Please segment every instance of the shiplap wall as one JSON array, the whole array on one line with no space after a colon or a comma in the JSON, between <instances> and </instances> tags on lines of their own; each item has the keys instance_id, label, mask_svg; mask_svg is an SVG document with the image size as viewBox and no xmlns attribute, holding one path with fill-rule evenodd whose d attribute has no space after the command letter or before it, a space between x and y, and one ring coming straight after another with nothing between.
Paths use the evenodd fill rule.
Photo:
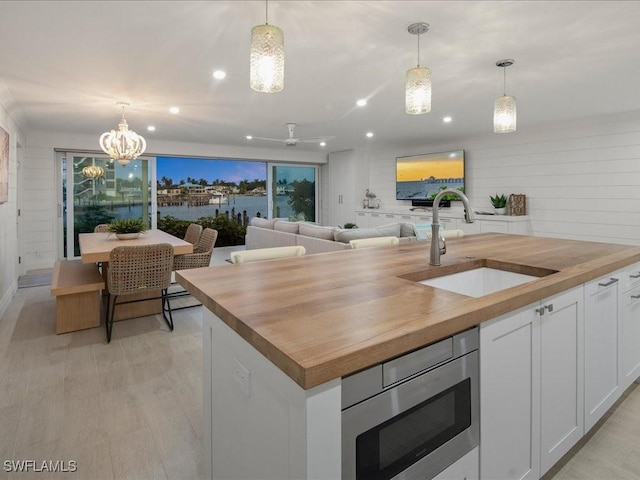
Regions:
<instances>
[{"instance_id":1,"label":"shiplap wall","mask_svg":"<svg viewBox=\"0 0 640 480\"><path fill-rule=\"evenodd\" d=\"M17 204L18 184L17 178L19 158L21 154L19 146L24 145L24 137L19 125L2 105L9 102L11 97L4 83L0 81L0 125L9 135L8 191L8 201L0 205L0 320L2 317L17 289L18 267L18 257L19 253L18 242Z\"/></svg>"},{"instance_id":2,"label":"shiplap wall","mask_svg":"<svg viewBox=\"0 0 640 480\"><path fill-rule=\"evenodd\" d=\"M466 161L466 190L474 210L490 210L489 195L497 193L518 193L527 195L527 206L535 235L551 237L640 245L640 113L636 112L614 117L601 117L573 123L533 129L522 128L514 134L489 134L450 144L430 145L409 149L370 149L361 153L368 158L370 187L382 201L384 209L407 210L411 202L395 200L395 157L464 148Z\"/></svg>"}]
</instances>

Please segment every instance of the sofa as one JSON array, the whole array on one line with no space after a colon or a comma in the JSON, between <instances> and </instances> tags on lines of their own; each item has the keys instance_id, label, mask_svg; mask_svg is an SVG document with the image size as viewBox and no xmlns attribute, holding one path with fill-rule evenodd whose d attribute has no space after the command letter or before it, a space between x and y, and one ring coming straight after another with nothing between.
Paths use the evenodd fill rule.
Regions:
<instances>
[{"instance_id":1,"label":"sofa","mask_svg":"<svg viewBox=\"0 0 640 480\"><path fill-rule=\"evenodd\" d=\"M304 246L307 254L322 253L350 249L349 240L387 236L397 236L401 244L418 240L412 223L396 223L370 228L343 229L338 227L323 226L309 222L294 222L283 219L266 219L258 217L253 217L247 229L245 240L247 250L253 249L286 246Z\"/></svg>"}]
</instances>

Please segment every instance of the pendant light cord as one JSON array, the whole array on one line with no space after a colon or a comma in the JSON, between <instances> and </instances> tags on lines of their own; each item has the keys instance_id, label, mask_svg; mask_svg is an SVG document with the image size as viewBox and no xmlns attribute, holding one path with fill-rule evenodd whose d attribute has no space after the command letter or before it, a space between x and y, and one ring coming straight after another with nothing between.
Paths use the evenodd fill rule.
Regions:
<instances>
[{"instance_id":1,"label":"pendant light cord","mask_svg":"<svg viewBox=\"0 0 640 480\"><path fill-rule=\"evenodd\" d=\"M503 66L503 96L506 96L506 66Z\"/></svg>"},{"instance_id":2,"label":"pendant light cord","mask_svg":"<svg viewBox=\"0 0 640 480\"><path fill-rule=\"evenodd\" d=\"M268 0L265 0L265 24L268 25Z\"/></svg>"},{"instance_id":3,"label":"pendant light cord","mask_svg":"<svg viewBox=\"0 0 640 480\"><path fill-rule=\"evenodd\" d=\"M421 66L420 65L420 36L422 35L418 34L417 37L417 44L418 42L417 51L417 67Z\"/></svg>"}]
</instances>

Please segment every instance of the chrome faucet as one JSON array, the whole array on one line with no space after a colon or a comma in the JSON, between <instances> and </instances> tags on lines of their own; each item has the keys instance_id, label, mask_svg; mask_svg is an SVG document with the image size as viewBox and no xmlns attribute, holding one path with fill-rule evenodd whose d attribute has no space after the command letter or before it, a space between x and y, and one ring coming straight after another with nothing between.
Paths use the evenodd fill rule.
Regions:
<instances>
[{"instance_id":1,"label":"chrome faucet","mask_svg":"<svg viewBox=\"0 0 640 480\"><path fill-rule=\"evenodd\" d=\"M444 239L439 236L439 203L442 197L448 194L452 194L456 195L462 200L465 211L465 219L466 223L474 223L474 219L472 210L469 204L469 200L461 191L452 189L446 189L439 192L435 198L433 204L432 227L431 225L432 231L430 251L430 264L436 266L440 266L440 256L446 253L446 243ZM440 239L443 243L444 246L440 247Z\"/></svg>"}]
</instances>

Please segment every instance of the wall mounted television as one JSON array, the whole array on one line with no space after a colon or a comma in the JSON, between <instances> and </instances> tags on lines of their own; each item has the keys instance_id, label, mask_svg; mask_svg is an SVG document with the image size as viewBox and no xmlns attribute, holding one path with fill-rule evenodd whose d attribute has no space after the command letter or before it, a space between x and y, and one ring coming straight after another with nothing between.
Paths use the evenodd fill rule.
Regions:
<instances>
[{"instance_id":1,"label":"wall mounted television","mask_svg":"<svg viewBox=\"0 0 640 480\"><path fill-rule=\"evenodd\" d=\"M433 200L440 190L448 188L464 191L465 179L465 167L464 150L453 150L449 151L396 158L396 200L411 200L413 206L431 206Z\"/></svg>"}]
</instances>

